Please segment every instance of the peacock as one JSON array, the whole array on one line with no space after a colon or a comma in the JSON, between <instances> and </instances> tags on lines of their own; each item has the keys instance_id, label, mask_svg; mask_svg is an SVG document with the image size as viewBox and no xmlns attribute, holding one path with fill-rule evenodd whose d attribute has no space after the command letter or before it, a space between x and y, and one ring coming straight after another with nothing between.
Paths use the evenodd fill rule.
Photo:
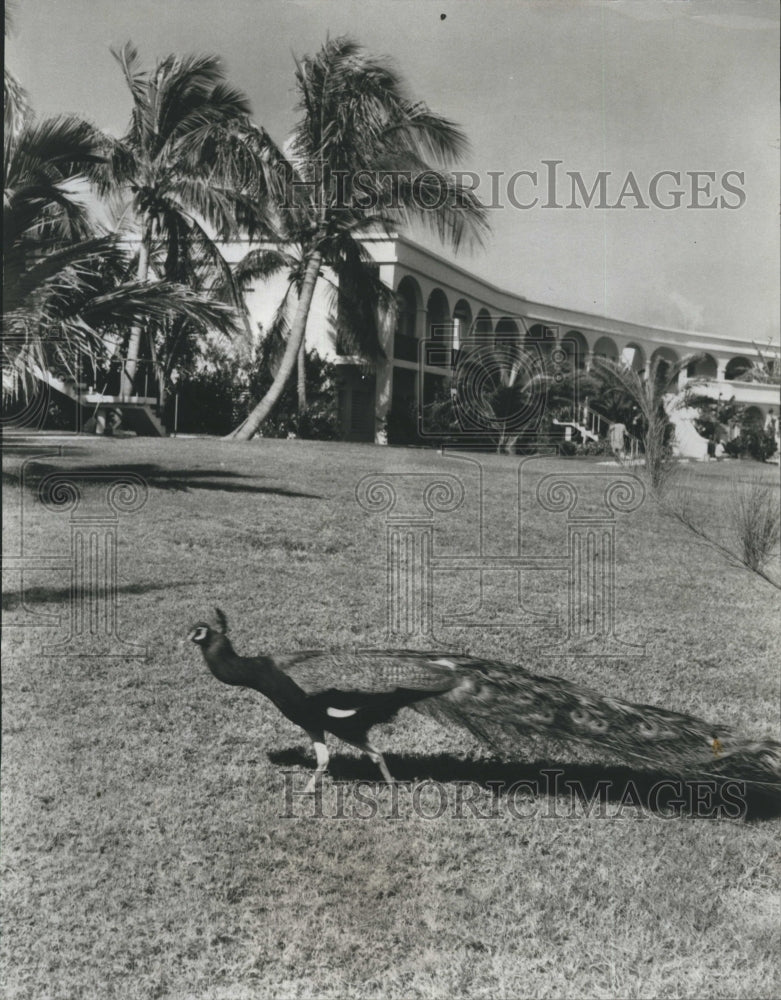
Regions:
<instances>
[{"instance_id":1,"label":"peacock","mask_svg":"<svg viewBox=\"0 0 781 1000\"><path fill-rule=\"evenodd\" d=\"M397 650L347 652L301 651L283 655L238 656L227 636L227 617L217 608L213 620L196 622L187 637L199 646L211 673L225 684L255 689L270 699L285 716L306 732L313 744L317 767L305 791L312 793L329 766L326 732L363 751L378 767L386 783L394 781L381 751L369 741L369 731L377 724L390 721L405 706L445 724L462 726L492 750L532 734L607 751L625 762L640 762L646 767L689 776L733 777L776 787L781 779L781 742L744 740L726 726L710 724L692 716L628 702L557 677L537 675L518 665L448 652Z\"/></svg>"}]
</instances>

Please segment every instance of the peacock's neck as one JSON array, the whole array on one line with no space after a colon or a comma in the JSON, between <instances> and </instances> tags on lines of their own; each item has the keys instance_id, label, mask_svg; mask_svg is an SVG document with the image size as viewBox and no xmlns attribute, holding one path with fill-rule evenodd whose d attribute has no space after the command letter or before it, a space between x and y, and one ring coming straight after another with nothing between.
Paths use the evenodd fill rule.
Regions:
<instances>
[{"instance_id":1,"label":"peacock's neck","mask_svg":"<svg viewBox=\"0 0 781 1000\"><path fill-rule=\"evenodd\" d=\"M307 700L306 694L290 677L277 667L271 659L265 657L245 658L236 654L229 640L223 635L214 635L207 646L203 647L204 656L211 671L217 679L227 684L252 688L272 700L285 715L300 710Z\"/></svg>"},{"instance_id":2,"label":"peacock's neck","mask_svg":"<svg viewBox=\"0 0 781 1000\"><path fill-rule=\"evenodd\" d=\"M215 677L225 683L232 685L247 685L251 680L243 660L235 652L229 640L223 635L213 635L208 645L203 647L203 654L209 668Z\"/></svg>"}]
</instances>

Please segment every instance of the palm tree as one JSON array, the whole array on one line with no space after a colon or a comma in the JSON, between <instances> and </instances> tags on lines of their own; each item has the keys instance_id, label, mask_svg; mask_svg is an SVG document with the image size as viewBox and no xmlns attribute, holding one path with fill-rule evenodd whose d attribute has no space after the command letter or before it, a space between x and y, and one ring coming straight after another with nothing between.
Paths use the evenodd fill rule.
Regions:
<instances>
[{"instance_id":1,"label":"palm tree","mask_svg":"<svg viewBox=\"0 0 781 1000\"><path fill-rule=\"evenodd\" d=\"M32 365L47 368L47 354L54 350L64 361L96 346L98 340L92 328L66 307L74 287L84 280L100 253L108 249L109 240L96 234L78 182L100 161L101 136L90 125L74 117L58 117L36 122L27 107L23 119L6 131L4 147L3 278L3 322L5 362L14 365L20 373L29 374Z\"/></svg>"},{"instance_id":2,"label":"palm tree","mask_svg":"<svg viewBox=\"0 0 781 1000\"><path fill-rule=\"evenodd\" d=\"M335 339L344 353L364 358L370 363L382 356L379 327L382 321L394 315L396 300L392 290L381 281L372 260L357 240L347 239L340 251L330 258L330 272L322 275L331 298L335 317L333 328ZM267 278L287 271L287 288L265 334L267 345L265 356L276 377L284 355L301 295L307 247L298 234L286 231L292 226L290 218L283 218L275 230L276 247L251 250L235 268L234 279L237 285L245 287L248 281ZM297 372L297 394L299 417L303 416L307 408L305 339L302 335L296 360Z\"/></svg>"},{"instance_id":3,"label":"palm tree","mask_svg":"<svg viewBox=\"0 0 781 1000\"><path fill-rule=\"evenodd\" d=\"M495 442L497 453L512 454L519 439L524 433L535 431L544 413L546 398L551 379L547 376L543 359L526 350L521 342L508 342L496 346L479 349L468 356L465 363L459 366L460 377L456 383L457 400L467 420L473 410L473 417L483 424Z\"/></svg>"},{"instance_id":4,"label":"palm tree","mask_svg":"<svg viewBox=\"0 0 781 1000\"><path fill-rule=\"evenodd\" d=\"M193 274L207 265L218 275L229 298L237 307L241 300L216 240L230 238L239 228L263 234L262 209L265 199L270 143L265 133L249 121L250 105L244 94L228 85L219 58L212 56L165 57L151 72L142 70L137 50L129 43L113 53L120 65L132 97L131 119L125 136L112 144L109 169L101 179L105 190L123 188L130 192L138 233L137 280L146 283L152 268L169 280L204 287L204 281L193 282ZM127 353L125 391L131 390L143 331L138 324L132 330Z\"/></svg>"},{"instance_id":5,"label":"palm tree","mask_svg":"<svg viewBox=\"0 0 781 1000\"><path fill-rule=\"evenodd\" d=\"M569 411L574 393L590 384L585 372L570 370L563 375L545 350L515 334L491 338L471 345L465 349L455 368L451 387L426 407L426 426L440 428L444 439L449 436L457 441L462 434L473 442L480 438L495 447L497 454L513 454L519 445L536 448L551 441L551 419L562 411Z\"/></svg>"},{"instance_id":6,"label":"palm tree","mask_svg":"<svg viewBox=\"0 0 781 1000\"><path fill-rule=\"evenodd\" d=\"M26 123L6 132L4 147L4 215L3 238L5 295L4 308L6 313L19 309L41 280L39 274L51 272L60 266L53 253L72 252L74 245L95 235L94 228L84 198L84 188L79 189L79 179L101 161L101 136L92 126L74 117L63 116L36 122L28 110Z\"/></svg>"},{"instance_id":7,"label":"palm tree","mask_svg":"<svg viewBox=\"0 0 781 1000\"><path fill-rule=\"evenodd\" d=\"M26 92L19 82L6 65L4 65L4 132L7 142L9 137L20 131L29 112L29 106ZM5 7L5 18L4 29L5 37L9 36L15 17L15 9L16 5L7 0Z\"/></svg>"},{"instance_id":8,"label":"palm tree","mask_svg":"<svg viewBox=\"0 0 781 1000\"><path fill-rule=\"evenodd\" d=\"M638 415L637 428L644 450L646 476L653 492L662 493L670 473L672 452L671 445L672 428L665 403L676 391L680 373L698 359L698 355L690 355L675 363L658 356L652 360L647 377L623 362L601 357L595 358L592 372L602 382L603 390L613 406L625 411L634 409Z\"/></svg>"},{"instance_id":9,"label":"palm tree","mask_svg":"<svg viewBox=\"0 0 781 1000\"><path fill-rule=\"evenodd\" d=\"M130 277L130 254L121 234L103 232L89 209L87 176L102 166L107 138L79 118L65 116L36 121L28 108L24 124L6 132L4 152L3 323L5 362L26 377L56 367L74 373L82 356L94 357L103 351L105 331L177 314L202 325L230 331L234 329L234 311L219 303L213 303L185 287L168 282L140 282Z\"/></svg>"},{"instance_id":10,"label":"palm tree","mask_svg":"<svg viewBox=\"0 0 781 1000\"><path fill-rule=\"evenodd\" d=\"M443 171L467 150L466 138L459 126L407 97L401 79L387 62L369 56L349 37L328 40L316 55L297 62L296 79L301 116L294 128L289 149L295 184L288 187L289 195L278 209L284 245L293 242L299 251L295 285L297 303L276 377L267 393L232 436L243 441L251 437L271 412L294 368L301 349L316 285L324 268L330 269L353 294L353 310L359 314L374 313L367 282L371 273L371 258L360 242L361 235L391 231L416 218L457 249L469 237L479 237L486 228L486 213L472 193ZM355 339L358 334L344 322L342 334Z\"/></svg>"}]
</instances>

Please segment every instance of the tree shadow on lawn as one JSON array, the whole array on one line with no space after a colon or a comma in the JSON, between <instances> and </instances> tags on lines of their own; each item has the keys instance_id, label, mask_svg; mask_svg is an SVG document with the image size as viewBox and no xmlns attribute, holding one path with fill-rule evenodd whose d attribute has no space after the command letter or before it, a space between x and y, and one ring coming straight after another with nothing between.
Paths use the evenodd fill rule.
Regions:
<instances>
[{"instance_id":1,"label":"tree shadow on lawn","mask_svg":"<svg viewBox=\"0 0 781 1000\"><path fill-rule=\"evenodd\" d=\"M108 465L64 466L41 462L29 469L25 478L25 485L32 490L49 474L57 473L78 485L96 486L96 475L109 478L113 475L119 480L125 475L130 474L140 477L150 486L158 489L179 492L190 492L196 489L233 493L264 494L303 499L325 499L322 495L292 490L282 487L257 485L249 481L261 478L255 475L251 476L223 469L185 469L169 470L157 465L145 463L116 464ZM20 484L20 475L13 472L3 472L3 483L8 486Z\"/></svg>"},{"instance_id":2,"label":"tree shadow on lawn","mask_svg":"<svg viewBox=\"0 0 781 1000\"><path fill-rule=\"evenodd\" d=\"M608 803L632 808L628 815L635 815L637 809L667 817L744 819L748 820L769 819L781 816L781 787L766 788L754 783L710 776L684 778L673 773L614 765L587 764L561 760L507 761L492 759L463 759L447 753L408 755L385 754L389 769L399 784L414 784L426 781L448 784L476 785L490 791L495 798L505 800L519 796L548 797L560 806L550 809L553 816L579 818L589 814L599 816ZM330 760L329 772L333 780L378 783L378 768L367 758L335 754ZM314 768L314 756L299 747L268 752L269 761L278 766ZM534 813L534 808L518 800L518 819ZM469 806L465 804L461 815L470 815Z\"/></svg>"},{"instance_id":3,"label":"tree shadow on lawn","mask_svg":"<svg viewBox=\"0 0 781 1000\"><path fill-rule=\"evenodd\" d=\"M31 605L69 603L73 594L69 585L57 588L33 586L25 589L23 593L19 591L7 591L2 594L2 612L12 612L18 610L30 610ZM137 583L117 586L114 591L118 594L143 594L154 591L179 589L191 586L202 585L203 581L193 580L167 583ZM105 591L92 588L82 588L79 593L86 598L105 598Z\"/></svg>"},{"instance_id":4,"label":"tree shadow on lawn","mask_svg":"<svg viewBox=\"0 0 781 1000\"><path fill-rule=\"evenodd\" d=\"M28 439L16 440L8 435L3 442L3 453L10 458L40 455L45 458L59 457L68 458L75 455L89 454L89 449L78 445L73 445L70 437L51 437L33 441ZM62 449L58 457L57 452Z\"/></svg>"}]
</instances>

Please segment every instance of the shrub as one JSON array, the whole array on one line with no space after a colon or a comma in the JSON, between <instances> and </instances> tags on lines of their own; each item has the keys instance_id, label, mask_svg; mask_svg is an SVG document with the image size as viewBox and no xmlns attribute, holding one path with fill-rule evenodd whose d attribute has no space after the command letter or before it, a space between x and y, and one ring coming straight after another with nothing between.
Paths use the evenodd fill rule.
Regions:
<instances>
[{"instance_id":1,"label":"shrub","mask_svg":"<svg viewBox=\"0 0 781 1000\"><path fill-rule=\"evenodd\" d=\"M598 456L612 454L608 439L603 439L595 441L587 441L580 443L576 446L578 455L589 456Z\"/></svg>"},{"instance_id":2,"label":"shrub","mask_svg":"<svg viewBox=\"0 0 781 1000\"><path fill-rule=\"evenodd\" d=\"M306 353L305 371L307 407L303 415L298 412L297 385L295 376L288 380L270 416L261 427L260 432L265 437L286 437L291 434L304 438L326 440L333 440L339 438L338 400L335 379L335 366L322 357L314 350ZM266 394L274 378L274 371L269 359L269 351L261 344L254 366L249 376L245 407L237 422L246 417L254 404Z\"/></svg>"},{"instance_id":3,"label":"shrub","mask_svg":"<svg viewBox=\"0 0 781 1000\"><path fill-rule=\"evenodd\" d=\"M241 411L240 385L236 382L235 373L223 367L216 370L206 370L196 373L181 381L177 386L175 392L167 397L164 412L164 422L171 431L174 426L174 410L177 409L177 431L181 433L209 434L222 435L229 433L243 417ZM175 401L178 395L178 407Z\"/></svg>"},{"instance_id":4,"label":"shrub","mask_svg":"<svg viewBox=\"0 0 781 1000\"><path fill-rule=\"evenodd\" d=\"M266 393L274 377L264 353L259 352L250 364L240 362L216 350L212 350L206 357L208 367L189 374L175 387L178 398L178 432L222 435L227 434L245 419L255 402ZM262 435L269 437L286 437L291 433L299 437L332 440L339 436L336 390L334 382L334 367L313 351L306 355L307 408L303 416L298 413L297 390L295 378L289 381L271 415L262 428ZM166 399L164 419L167 427L174 428L174 393Z\"/></svg>"},{"instance_id":5,"label":"shrub","mask_svg":"<svg viewBox=\"0 0 781 1000\"><path fill-rule=\"evenodd\" d=\"M730 503L730 511L731 519L745 563L753 570L761 570L767 562L779 540L779 505L776 491L755 476L746 480L734 483Z\"/></svg>"},{"instance_id":6,"label":"shrub","mask_svg":"<svg viewBox=\"0 0 781 1000\"><path fill-rule=\"evenodd\" d=\"M739 436L725 444L725 450L727 454L736 457L742 457L749 456L759 461L765 462L774 455L777 449L776 437L771 432L755 425L744 426Z\"/></svg>"}]
</instances>

